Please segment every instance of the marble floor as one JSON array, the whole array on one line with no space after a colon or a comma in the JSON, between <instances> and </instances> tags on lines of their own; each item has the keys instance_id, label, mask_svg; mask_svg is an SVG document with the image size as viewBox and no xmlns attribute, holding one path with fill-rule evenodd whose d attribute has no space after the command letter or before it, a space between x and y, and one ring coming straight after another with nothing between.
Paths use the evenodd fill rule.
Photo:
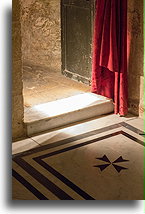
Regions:
<instances>
[{"instance_id":1,"label":"marble floor","mask_svg":"<svg viewBox=\"0 0 145 214\"><path fill-rule=\"evenodd\" d=\"M13 160L12 181L12 199L15 200L143 200L143 181L144 173L143 169L144 149L144 137L143 120L132 115L128 115L127 117L120 117L117 115L111 114L96 119L47 133L39 135L23 140L12 143Z\"/></svg>"},{"instance_id":2,"label":"marble floor","mask_svg":"<svg viewBox=\"0 0 145 214\"><path fill-rule=\"evenodd\" d=\"M88 86L79 82L70 79L63 76L60 72L53 70L40 66L36 66L29 64L23 66L23 86L24 104L25 108L40 104L49 102L65 98L79 94L83 93L90 92L90 86Z\"/></svg>"}]
</instances>

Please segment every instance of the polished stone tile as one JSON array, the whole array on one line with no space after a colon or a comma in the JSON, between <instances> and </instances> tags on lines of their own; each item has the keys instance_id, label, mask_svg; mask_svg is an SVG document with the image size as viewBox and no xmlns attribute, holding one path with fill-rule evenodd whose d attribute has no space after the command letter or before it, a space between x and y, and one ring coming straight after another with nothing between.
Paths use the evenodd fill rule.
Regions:
<instances>
[{"instance_id":1,"label":"polished stone tile","mask_svg":"<svg viewBox=\"0 0 145 214\"><path fill-rule=\"evenodd\" d=\"M55 131L49 132L45 134L41 134L30 138L34 139L38 144L44 145L55 142L55 141L62 140L66 138L68 138L72 136L81 134L94 130L99 129L115 124L126 121L136 118L135 116L131 115L130 114L128 118L118 116L118 115L111 114L109 115L103 116L96 118L98 119L91 120L71 126Z\"/></svg>"},{"instance_id":2,"label":"polished stone tile","mask_svg":"<svg viewBox=\"0 0 145 214\"><path fill-rule=\"evenodd\" d=\"M42 160L46 163L68 179L74 183L94 198L101 200L123 200L143 199L143 148L142 146L123 136L119 135L120 136L115 136L102 141L81 147L76 149L71 149L71 150L47 157ZM122 170L119 174L115 169L112 165L111 165L103 171L101 172L99 168L93 167L97 164L105 164L95 159L98 157L102 157L105 153L111 162L117 159L118 157L123 156L123 158L130 161L117 164L128 169Z\"/></svg>"},{"instance_id":3,"label":"polished stone tile","mask_svg":"<svg viewBox=\"0 0 145 214\"><path fill-rule=\"evenodd\" d=\"M12 193L12 200L38 200L38 198L30 191L22 184L16 179L13 177L12 180L12 184L13 188Z\"/></svg>"},{"instance_id":4,"label":"polished stone tile","mask_svg":"<svg viewBox=\"0 0 145 214\"><path fill-rule=\"evenodd\" d=\"M126 122L130 125L131 125L136 128L141 130L144 131L144 120L140 118L135 118L137 119L133 119Z\"/></svg>"},{"instance_id":5,"label":"polished stone tile","mask_svg":"<svg viewBox=\"0 0 145 214\"><path fill-rule=\"evenodd\" d=\"M38 143L34 142L35 141L29 138L26 139L14 142L13 144L12 142L12 153L13 155L19 153L30 150L30 149L38 147L39 145Z\"/></svg>"},{"instance_id":6,"label":"polished stone tile","mask_svg":"<svg viewBox=\"0 0 145 214\"><path fill-rule=\"evenodd\" d=\"M14 162L12 162L13 168L16 170L12 172L14 180L12 182L13 190L14 193L12 197L14 201L17 197L18 200L38 200L49 200L49 199L53 200L57 200L59 199L46 188L29 174ZM25 187L25 191L21 194L20 195L19 191L22 185ZM29 194L27 198L27 192L25 192L26 190L32 193L33 193L34 196L30 198L29 199ZM16 179L19 182L15 182ZM35 198L35 199L32 198L36 197ZM18 184L18 189L17 187Z\"/></svg>"},{"instance_id":7,"label":"polished stone tile","mask_svg":"<svg viewBox=\"0 0 145 214\"><path fill-rule=\"evenodd\" d=\"M33 137L32 139L40 145L39 147L33 149L14 156L13 157L13 169L19 174L15 174L17 181L20 180L21 185L17 188L17 183L14 179L13 187L14 199L23 200L21 199L27 200L27 198L34 200L34 196L40 200L95 200L143 200L143 177L144 149L143 145L144 137L138 133L142 120L135 118L131 115L127 118L123 118L116 115L108 115L108 116L100 118L70 127ZM35 196L27 195L27 191L22 195L19 196L19 191L23 189L22 182L26 189L28 189Z\"/></svg>"}]
</instances>

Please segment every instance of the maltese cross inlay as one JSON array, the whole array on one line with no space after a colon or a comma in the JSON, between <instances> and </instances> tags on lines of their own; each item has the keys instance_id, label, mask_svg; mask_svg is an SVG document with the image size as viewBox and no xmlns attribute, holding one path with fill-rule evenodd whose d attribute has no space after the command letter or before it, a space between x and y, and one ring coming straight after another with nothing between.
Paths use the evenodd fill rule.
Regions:
<instances>
[{"instance_id":1,"label":"maltese cross inlay","mask_svg":"<svg viewBox=\"0 0 145 214\"><path fill-rule=\"evenodd\" d=\"M121 156L114 161L112 163L105 154L104 156L100 158L96 158L96 159L101 160L105 162L106 162L106 164L96 165L93 167L98 167L101 171L106 170L104 169L111 165L113 166L118 173L122 170L124 170L129 169L122 166L116 164L119 163L125 162L130 160L126 160L122 158L124 157Z\"/></svg>"}]
</instances>

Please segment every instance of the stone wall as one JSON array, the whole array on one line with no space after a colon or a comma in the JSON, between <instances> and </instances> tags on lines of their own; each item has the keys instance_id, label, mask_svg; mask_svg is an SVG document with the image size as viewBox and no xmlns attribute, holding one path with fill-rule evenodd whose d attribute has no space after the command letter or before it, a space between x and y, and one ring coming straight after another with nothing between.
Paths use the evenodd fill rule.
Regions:
<instances>
[{"instance_id":1,"label":"stone wall","mask_svg":"<svg viewBox=\"0 0 145 214\"><path fill-rule=\"evenodd\" d=\"M128 40L130 40L129 60L128 69L128 74L129 94L129 102L130 112L131 112L138 115L143 118L143 84L144 80L143 73L143 0L128 0Z\"/></svg>"},{"instance_id":2,"label":"stone wall","mask_svg":"<svg viewBox=\"0 0 145 214\"><path fill-rule=\"evenodd\" d=\"M60 24L60 0L13 0L12 35L13 50L12 59L13 78L12 99L12 134L14 139L25 135L25 130L23 121L24 117L24 112L22 90L23 92L22 75L22 58L24 64L30 63L37 65L42 65L50 68L56 71L60 70L61 60L61 47ZM143 48L143 0L128 0L128 35L130 39L130 49L128 69L129 95L129 106L132 113L138 114L143 117Z\"/></svg>"},{"instance_id":3,"label":"stone wall","mask_svg":"<svg viewBox=\"0 0 145 214\"><path fill-rule=\"evenodd\" d=\"M48 67L52 70L57 71L61 71L61 43L60 20L60 0L20 0L22 7L21 17L22 29L22 44L23 62L25 65L29 64L36 65L40 65Z\"/></svg>"},{"instance_id":4,"label":"stone wall","mask_svg":"<svg viewBox=\"0 0 145 214\"><path fill-rule=\"evenodd\" d=\"M21 21L22 25L22 45L23 61L24 65L40 65L48 67L54 71L60 71L61 61L61 44L60 21L60 0L20 0L22 5ZM138 115L143 116L143 0L128 0L128 33L130 40L130 49L128 69L129 98L129 106L130 112Z\"/></svg>"},{"instance_id":5,"label":"stone wall","mask_svg":"<svg viewBox=\"0 0 145 214\"><path fill-rule=\"evenodd\" d=\"M12 81L13 79L12 84L12 133L13 139L21 137L25 135L24 123L23 122L24 115L23 100L22 91L23 87L22 82L22 61L21 42L21 32L20 13L20 7L19 0L13 0L12 17Z\"/></svg>"}]
</instances>

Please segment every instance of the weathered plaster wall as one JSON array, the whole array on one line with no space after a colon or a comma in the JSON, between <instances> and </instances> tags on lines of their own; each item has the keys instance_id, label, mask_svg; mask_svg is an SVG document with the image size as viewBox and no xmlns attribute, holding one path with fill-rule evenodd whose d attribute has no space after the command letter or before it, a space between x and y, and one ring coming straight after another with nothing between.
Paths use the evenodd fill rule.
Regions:
<instances>
[{"instance_id":1,"label":"weathered plaster wall","mask_svg":"<svg viewBox=\"0 0 145 214\"><path fill-rule=\"evenodd\" d=\"M20 13L20 7L19 0L13 0L12 13L12 133L13 139L24 136L25 135L25 131L23 122L24 112L23 104L22 87L23 89L22 80L22 62L21 43L21 32Z\"/></svg>"},{"instance_id":2,"label":"weathered plaster wall","mask_svg":"<svg viewBox=\"0 0 145 214\"><path fill-rule=\"evenodd\" d=\"M143 73L143 0L128 0L128 36L130 39L130 50L129 59L128 70L129 96L129 103L130 111L133 113L137 114L141 117L143 117L143 78L144 80Z\"/></svg>"},{"instance_id":3,"label":"weathered plaster wall","mask_svg":"<svg viewBox=\"0 0 145 214\"><path fill-rule=\"evenodd\" d=\"M22 7L21 19L22 27L22 44L23 60L24 64L41 65L46 66L55 71L60 71L61 67L61 44L60 21L60 0L20 0Z\"/></svg>"}]
</instances>

